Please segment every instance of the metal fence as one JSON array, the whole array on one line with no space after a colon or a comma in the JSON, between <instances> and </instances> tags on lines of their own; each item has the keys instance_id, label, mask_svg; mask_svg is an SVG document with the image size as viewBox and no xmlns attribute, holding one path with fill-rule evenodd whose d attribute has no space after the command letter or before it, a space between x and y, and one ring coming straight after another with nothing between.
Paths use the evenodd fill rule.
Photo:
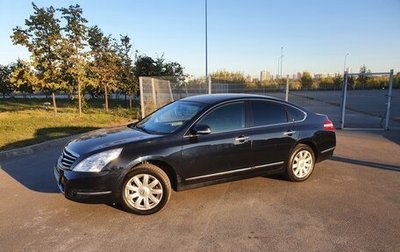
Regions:
<instances>
[{"instance_id":1,"label":"metal fence","mask_svg":"<svg viewBox=\"0 0 400 252\"><path fill-rule=\"evenodd\" d=\"M383 129L396 128L400 126L398 119L400 111L391 109L398 106L397 99L392 100L393 96L398 97L398 90L393 90L393 69L389 72L377 73L349 73L345 72L341 103L341 128L360 129ZM386 81L384 81L379 89L369 89L364 87L366 82L373 76L386 76ZM357 80L357 84L353 83ZM352 80L353 84L349 82Z\"/></svg>"},{"instance_id":2,"label":"metal fence","mask_svg":"<svg viewBox=\"0 0 400 252\"><path fill-rule=\"evenodd\" d=\"M288 101L315 112L326 114L334 123L337 128L344 126L344 128L356 128L383 129L385 128L388 104L389 102L391 107L387 122L387 129L396 128L400 128L400 89L393 89L390 102L388 101L389 93L389 81L382 87L373 89L360 86L356 88L348 86L345 98L344 122L342 119L343 113L342 106L344 94L343 90L338 88L323 89L295 90L289 90L288 95ZM227 82L212 80L212 93L244 93L270 96L285 100L286 92L286 84L270 86L252 86L248 84ZM155 94L164 91L168 97L171 88L173 100L175 100L190 96L208 93L208 84L204 81L199 81L186 83L173 81L169 80L170 87L161 88L156 88ZM151 95L148 99L153 99Z\"/></svg>"}]
</instances>

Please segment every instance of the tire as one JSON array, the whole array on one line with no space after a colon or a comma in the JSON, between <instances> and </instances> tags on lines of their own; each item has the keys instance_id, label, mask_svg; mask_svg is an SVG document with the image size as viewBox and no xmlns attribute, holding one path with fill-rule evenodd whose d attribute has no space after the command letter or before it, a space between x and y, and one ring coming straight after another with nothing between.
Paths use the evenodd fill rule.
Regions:
<instances>
[{"instance_id":1,"label":"tire","mask_svg":"<svg viewBox=\"0 0 400 252\"><path fill-rule=\"evenodd\" d=\"M299 182L307 180L311 175L314 169L315 163L315 156L314 152L310 146L303 144L298 144L291 153L288 162L286 172L288 179L292 181Z\"/></svg>"},{"instance_id":2,"label":"tire","mask_svg":"<svg viewBox=\"0 0 400 252\"><path fill-rule=\"evenodd\" d=\"M171 184L167 174L163 170L156 166L148 163L144 164L141 164L134 168L131 172L127 174L122 185L121 196L121 203L125 210L132 213L142 215L147 215L155 213L163 209L169 200L171 192Z\"/></svg>"}]
</instances>

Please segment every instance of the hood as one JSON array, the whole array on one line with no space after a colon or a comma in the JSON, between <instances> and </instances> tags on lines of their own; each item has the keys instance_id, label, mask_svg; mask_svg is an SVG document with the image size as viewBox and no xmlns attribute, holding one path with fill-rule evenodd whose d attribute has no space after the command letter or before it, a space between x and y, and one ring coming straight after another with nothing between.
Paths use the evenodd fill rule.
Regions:
<instances>
[{"instance_id":1,"label":"hood","mask_svg":"<svg viewBox=\"0 0 400 252\"><path fill-rule=\"evenodd\" d=\"M78 138L74 140L67 145L69 149L81 155L103 149L108 149L114 147L112 146L118 147L122 145L127 143L136 142L153 139L161 136L158 135L154 135L143 132L136 129L129 128L128 126L115 127L117 128L102 129L94 131L84 134Z\"/></svg>"}]
</instances>

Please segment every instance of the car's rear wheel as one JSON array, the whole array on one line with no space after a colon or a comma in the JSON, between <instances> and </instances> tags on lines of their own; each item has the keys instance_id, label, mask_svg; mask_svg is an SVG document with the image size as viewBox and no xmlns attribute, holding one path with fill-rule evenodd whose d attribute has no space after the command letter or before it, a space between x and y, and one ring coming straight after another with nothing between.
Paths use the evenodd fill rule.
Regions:
<instances>
[{"instance_id":1,"label":"car's rear wheel","mask_svg":"<svg viewBox=\"0 0 400 252\"><path fill-rule=\"evenodd\" d=\"M295 147L290 156L288 163L286 172L289 179L293 181L299 182L304 181L309 178L312 173L314 169L315 161L315 155L312 149L308 145L300 144Z\"/></svg>"},{"instance_id":2,"label":"car's rear wheel","mask_svg":"<svg viewBox=\"0 0 400 252\"><path fill-rule=\"evenodd\" d=\"M157 166L148 163L139 165L131 172L126 177L123 184L121 192L121 198L122 204L127 211L137 214L146 215L155 213L161 210L167 203L170 197L171 191L171 185L167 174Z\"/></svg>"}]
</instances>

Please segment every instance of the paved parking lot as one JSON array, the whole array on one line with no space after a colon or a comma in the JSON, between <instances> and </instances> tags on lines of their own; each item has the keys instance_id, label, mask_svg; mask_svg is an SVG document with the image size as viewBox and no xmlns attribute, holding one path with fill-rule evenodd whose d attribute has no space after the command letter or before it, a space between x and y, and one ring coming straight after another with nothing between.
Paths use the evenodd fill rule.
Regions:
<instances>
[{"instance_id":1,"label":"paved parking lot","mask_svg":"<svg viewBox=\"0 0 400 252\"><path fill-rule=\"evenodd\" d=\"M62 145L21 157L0 161L0 251L7 251L76 251L121 250L140 251L303 251L399 251L400 223L400 132L369 132L338 131L338 146L333 159L318 164L311 178L304 183L291 183L277 177L261 177L174 193L166 209L152 216L135 216L112 206L75 203L67 200L58 192L52 171L52 166L61 150Z\"/></svg>"}]
</instances>

